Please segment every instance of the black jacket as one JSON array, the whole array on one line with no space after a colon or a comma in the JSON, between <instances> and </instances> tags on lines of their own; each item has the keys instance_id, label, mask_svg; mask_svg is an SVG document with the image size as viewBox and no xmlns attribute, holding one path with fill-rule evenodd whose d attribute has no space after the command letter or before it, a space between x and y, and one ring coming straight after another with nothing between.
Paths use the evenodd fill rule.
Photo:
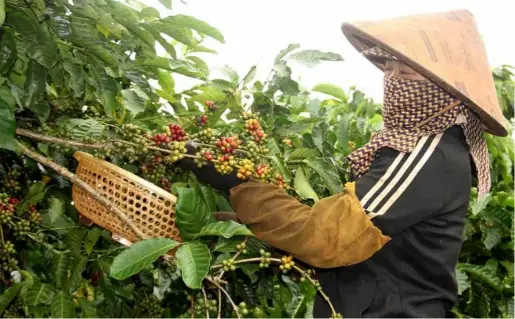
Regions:
<instances>
[{"instance_id":1,"label":"black jacket","mask_svg":"<svg viewBox=\"0 0 515 319\"><path fill-rule=\"evenodd\" d=\"M392 239L378 252L366 261L347 267L318 271L322 287L344 318L371 317L446 317L457 299L457 284L455 278L455 269L462 243L462 236L472 183L470 159L464 136L460 127L454 126L443 134L421 139L412 153L404 154L389 148L382 149L378 154L370 170L356 182L356 192L366 211L373 216L372 222ZM330 310L321 298L317 297L315 308L315 317L330 317Z\"/></svg>"}]
</instances>

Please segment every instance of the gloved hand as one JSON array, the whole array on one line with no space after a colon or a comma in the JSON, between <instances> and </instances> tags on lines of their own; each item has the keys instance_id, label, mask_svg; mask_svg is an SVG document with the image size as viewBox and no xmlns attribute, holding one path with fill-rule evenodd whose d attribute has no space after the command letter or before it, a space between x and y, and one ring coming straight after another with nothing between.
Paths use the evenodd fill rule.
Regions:
<instances>
[{"instance_id":1,"label":"gloved hand","mask_svg":"<svg viewBox=\"0 0 515 319\"><path fill-rule=\"evenodd\" d=\"M231 188L238 186L246 181L238 178L235 171L229 174L225 175L218 172L212 162L210 162L206 165L200 168L198 168L196 164L192 158L184 158L178 162L178 166L183 169L188 170L194 173L198 180L203 183L208 184L214 188L228 195ZM187 143L186 146L189 155L195 155L197 151L196 147L189 143Z\"/></svg>"}]
</instances>

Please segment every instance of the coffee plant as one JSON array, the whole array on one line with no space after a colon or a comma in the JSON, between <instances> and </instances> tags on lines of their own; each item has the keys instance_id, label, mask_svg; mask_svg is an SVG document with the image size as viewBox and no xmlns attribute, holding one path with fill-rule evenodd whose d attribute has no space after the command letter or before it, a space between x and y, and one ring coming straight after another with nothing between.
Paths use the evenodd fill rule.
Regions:
<instances>
[{"instance_id":1,"label":"coffee plant","mask_svg":"<svg viewBox=\"0 0 515 319\"><path fill-rule=\"evenodd\" d=\"M333 307L317 280L316 270L256 239L246 227L230 219L232 209L226 196L199 182L193 174L177 165L184 159L192 159L197 167L213 164L219 173L277 184L307 205L341 191L349 176L345 156L368 141L371 133L382 126L381 106L354 88L347 91L325 82L307 90L292 77L292 62L314 67L320 63L337 63L343 59L337 54L315 50L303 50L295 43L280 51L266 81L256 80L256 65L242 77L228 66L220 70L221 77L213 76L201 56L216 53L203 44L206 37L223 42L223 36L215 27L188 15L161 16L157 10L138 1L88 0L84 1L0 0L0 201L0 312L3 317L312 317L316 293ZM493 191L479 203L472 194L462 255L456 270L460 298L453 312L458 316L513 317L513 147L511 139L489 136ZM80 150L120 166L177 196L176 219L182 242L161 238L143 239L128 246L77 213L71 195L70 173L78 166L72 155ZM505 117L513 119L513 68L506 66L493 71ZM186 77L195 78L199 84L178 92L174 83ZM171 1L160 1L170 7Z\"/></svg>"}]
</instances>

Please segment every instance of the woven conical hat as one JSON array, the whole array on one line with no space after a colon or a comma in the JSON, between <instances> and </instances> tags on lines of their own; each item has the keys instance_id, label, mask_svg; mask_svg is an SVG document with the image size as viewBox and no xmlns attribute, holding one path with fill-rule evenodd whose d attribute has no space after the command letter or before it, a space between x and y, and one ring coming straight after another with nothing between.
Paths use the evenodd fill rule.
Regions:
<instances>
[{"instance_id":1,"label":"woven conical hat","mask_svg":"<svg viewBox=\"0 0 515 319\"><path fill-rule=\"evenodd\" d=\"M459 99L482 119L486 131L495 135L504 136L508 133L504 126L505 120L500 107L493 80L492 71L488 64L485 48L475 23L475 19L469 11L461 10L449 12L407 16L391 19L374 21L345 23L341 26L343 32L350 42L359 52L378 46L383 48ZM384 65L376 62L375 65L382 69Z\"/></svg>"}]
</instances>

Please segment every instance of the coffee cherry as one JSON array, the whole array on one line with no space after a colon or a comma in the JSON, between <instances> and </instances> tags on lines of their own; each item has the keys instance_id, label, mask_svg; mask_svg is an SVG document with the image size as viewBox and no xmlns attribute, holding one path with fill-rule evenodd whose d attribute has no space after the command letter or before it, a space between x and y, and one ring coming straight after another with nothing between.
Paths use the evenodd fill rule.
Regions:
<instances>
[{"instance_id":1,"label":"coffee cherry","mask_svg":"<svg viewBox=\"0 0 515 319\"><path fill-rule=\"evenodd\" d=\"M197 126L201 126L201 127L206 125L208 120L208 116L206 115L203 115L195 117L195 122Z\"/></svg>"},{"instance_id":2,"label":"coffee cherry","mask_svg":"<svg viewBox=\"0 0 515 319\"><path fill-rule=\"evenodd\" d=\"M217 106L216 106L215 102L208 100L204 102L206 103L205 104L209 111L211 112L215 112L217 110Z\"/></svg>"},{"instance_id":3,"label":"coffee cherry","mask_svg":"<svg viewBox=\"0 0 515 319\"><path fill-rule=\"evenodd\" d=\"M232 136L234 137L222 137L217 140L215 144L223 154L234 154L239 147L242 143L242 141L236 136Z\"/></svg>"},{"instance_id":4,"label":"coffee cherry","mask_svg":"<svg viewBox=\"0 0 515 319\"><path fill-rule=\"evenodd\" d=\"M175 124L169 124L168 127L170 131L171 140L174 141L184 141L186 138L186 133L184 129L179 125Z\"/></svg>"},{"instance_id":5,"label":"coffee cherry","mask_svg":"<svg viewBox=\"0 0 515 319\"><path fill-rule=\"evenodd\" d=\"M259 122L255 119L250 119L246 121L245 122L245 128L247 133L249 133L254 132L261 128L261 126Z\"/></svg>"},{"instance_id":6,"label":"coffee cherry","mask_svg":"<svg viewBox=\"0 0 515 319\"><path fill-rule=\"evenodd\" d=\"M247 179L251 177L255 170L254 168L254 164L251 160L247 159L244 159L239 162L239 166L240 166L238 170L237 177L241 179Z\"/></svg>"},{"instance_id":7,"label":"coffee cherry","mask_svg":"<svg viewBox=\"0 0 515 319\"><path fill-rule=\"evenodd\" d=\"M9 223L12 219L15 209L13 205L12 204L8 204L0 203L0 225Z\"/></svg>"},{"instance_id":8,"label":"coffee cherry","mask_svg":"<svg viewBox=\"0 0 515 319\"><path fill-rule=\"evenodd\" d=\"M223 174L230 174L233 170L233 166L236 164L234 156L230 155L222 155L224 156L219 156L217 160L218 161L215 165L216 170L220 173Z\"/></svg>"},{"instance_id":9,"label":"coffee cherry","mask_svg":"<svg viewBox=\"0 0 515 319\"><path fill-rule=\"evenodd\" d=\"M14 224L12 225L12 229L16 237L19 237L19 239L23 239L31 229L30 228L30 222L27 220L21 220L14 222Z\"/></svg>"}]
</instances>

